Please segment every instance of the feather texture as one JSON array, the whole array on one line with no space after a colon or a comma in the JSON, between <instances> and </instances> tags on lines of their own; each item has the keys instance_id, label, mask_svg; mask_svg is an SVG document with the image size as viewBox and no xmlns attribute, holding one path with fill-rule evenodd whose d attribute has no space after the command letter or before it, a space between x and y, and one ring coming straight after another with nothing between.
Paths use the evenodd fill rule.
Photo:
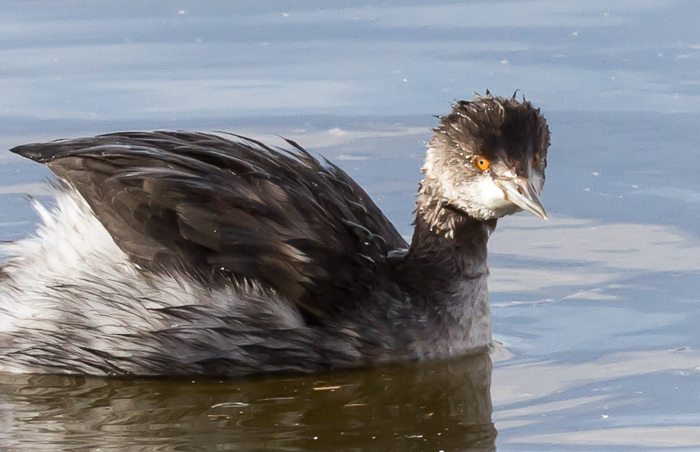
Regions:
<instances>
[{"instance_id":1,"label":"feather texture","mask_svg":"<svg viewBox=\"0 0 700 452\"><path fill-rule=\"evenodd\" d=\"M319 322L332 315L347 302L363 301L362 294L379 275L388 273L385 262L388 251L407 245L400 235L360 186L335 165L324 165L291 140L292 151L274 150L257 141L237 136L235 140L211 134L180 132L137 133L133 132L16 147L11 151L47 165L80 193L120 248L139 266L155 272L180 268L210 283L240 277L262 282L302 308L310 321Z\"/></svg>"}]
</instances>

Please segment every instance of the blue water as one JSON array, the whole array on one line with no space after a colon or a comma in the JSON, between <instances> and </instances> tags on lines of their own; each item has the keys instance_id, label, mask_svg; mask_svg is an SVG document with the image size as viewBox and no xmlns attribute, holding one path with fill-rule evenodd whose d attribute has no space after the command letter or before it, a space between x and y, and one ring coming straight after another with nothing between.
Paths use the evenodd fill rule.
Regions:
<instances>
[{"instance_id":1,"label":"blue water","mask_svg":"<svg viewBox=\"0 0 700 452\"><path fill-rule=\"evenodd\" d=\"M477 450L522 451L577 450L700 450L700 296L700 189L697 182L700 133L700 3L680 0L623 2L558 0L478 2L282 2L155 1L77 2L0 1L0 150L24 143L128 129L185 129L233 131L278 143L281 134L338 163L363 185L404 234L410 235L411 210L424 149L437 115L446 113L452 100L472 98L474 92L524 96L543 109L553 135L543 200L551 219L547 222L521 214L501 221L491 241L492 295L495 337L504 345L494 358L490 389L497 437L485 426L476 440L466 427L488 425L488 363L470 361L285 380L168 382L32 377L7 378L0 387L0 450L127 450L144 446L156 450ZM51 176L45 168L0 151L0 241L31 235L36 219L26 199L28 194L47 202L42 183Z\"/></svg>"}]
</instances>

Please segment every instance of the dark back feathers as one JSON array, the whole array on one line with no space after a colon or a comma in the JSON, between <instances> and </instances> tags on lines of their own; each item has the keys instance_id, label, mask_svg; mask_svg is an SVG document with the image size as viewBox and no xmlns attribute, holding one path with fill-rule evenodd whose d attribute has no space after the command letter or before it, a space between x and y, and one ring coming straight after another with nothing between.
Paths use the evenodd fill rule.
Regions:
<instances>
[{"instance_id":1,"label":"dark back feathers","mask_svg":"<svg viewBox=\"0 0 700 452\"><path fill-rule=\"evenodd\" d=\"M389 251L407 246L405 241L360 186L343 171L330 163L323 164L294 142L288 141L293 150L274 149L254 140L236 136L230 139L210 134L182 132L128 132L15 147L13 152L48 165L51 170L79 191L120 248L137 264L146 270L156 272L178 269L212 282L241 278L256 280L274 289L301 308L307 319L319 322L351 303L360 303L380 275L389 271L386 256Z\"/></svg>"}]
</instances>

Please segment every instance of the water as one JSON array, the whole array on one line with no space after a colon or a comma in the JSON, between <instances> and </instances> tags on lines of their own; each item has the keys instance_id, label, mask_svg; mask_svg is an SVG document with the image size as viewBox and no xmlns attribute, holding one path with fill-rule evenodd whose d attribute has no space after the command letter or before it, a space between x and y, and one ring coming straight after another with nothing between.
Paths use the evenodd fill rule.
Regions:
<instances>
[{"instance_id":1,"label":"water","mask_svg":"<svg viewBox=\"0 0 700 452\"><path fill-rule=\"evenodd\" d=\"M489 389L491 361L487 355L457 359L447 363L430 363L424 366L397 366L369 372L335 373L321 376L222 381L119 381L84 378L23 376L6 378L0 388L0 395L12 408L12 414L0 421L4 432L13 432L1 439L9 450L54 450L60 447L82 450L139 450L143 448L150 450L384 450L386 446L404 450L438 450L444 444L457 444L485 451L493 447L496 431L491 420Z\"/></svg>"},{"instance_id":2,"label":"water","mask_svg":"<svg viewBox=\"0 0 700 452\"><path fill-rule=\"evenodd\" d=\"M700 164L700 32L697 27L700 4L689 1L566 1L347 3L252 2L242 5L217 2L77 2L0 2L0 146L127 129L188 129L233 131L280 143L277 134L289 137L340 164L367 189L404 234L410 234L411 209L425 143L436 121L431 115L446 113L452 100L472 97L474 91L511 95L516 89L543 109L553 133L544 203L551 218L548 223L522 214L501 221L491 241L492 295L495 336L504 346L492 359L477 358L308 377L263 378L229 381L118 380L4 375L0 389L0 450L457 450L550 451L696 450L700 448L700 308L700 236L700 195L696 174ZM50 177L47 169L5 152L0 153L0 241L30 235L36 218L26 200L27 193L47 202L41 183Z\"/></svg>"}]
</instances>

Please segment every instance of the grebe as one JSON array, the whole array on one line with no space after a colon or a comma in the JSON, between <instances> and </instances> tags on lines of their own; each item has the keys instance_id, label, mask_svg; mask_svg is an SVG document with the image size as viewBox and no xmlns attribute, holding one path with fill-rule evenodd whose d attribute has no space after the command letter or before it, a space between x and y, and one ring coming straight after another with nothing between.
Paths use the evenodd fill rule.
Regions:
<instances>
[{"instance_id":1,"label":"grebe","mask_svg":"<svg viewBox=\"0 0 700 452\"><path fill-rule=\"evenodd\" d=\"M487 288L487 241L499 218L522 210L547 218L539 198L544 182L549 133L545 118L528 102L488 94L455 103L449 115L442 116L428 147L415 210L415 230L410 247L358 184L334 164L322 163L291 140L289 150L274 149L249 138L189 132L126 132L15 147L10 151L47 165L60 179L54 184L57 206L51 213L35 202L42 221L35 236L3 245L9 257L0 267L0 372L138 376L179 375L235 376L263 372L313 372L406 360L422 360L489 351L492 331Z\"/></svg>"}]
</instances>

